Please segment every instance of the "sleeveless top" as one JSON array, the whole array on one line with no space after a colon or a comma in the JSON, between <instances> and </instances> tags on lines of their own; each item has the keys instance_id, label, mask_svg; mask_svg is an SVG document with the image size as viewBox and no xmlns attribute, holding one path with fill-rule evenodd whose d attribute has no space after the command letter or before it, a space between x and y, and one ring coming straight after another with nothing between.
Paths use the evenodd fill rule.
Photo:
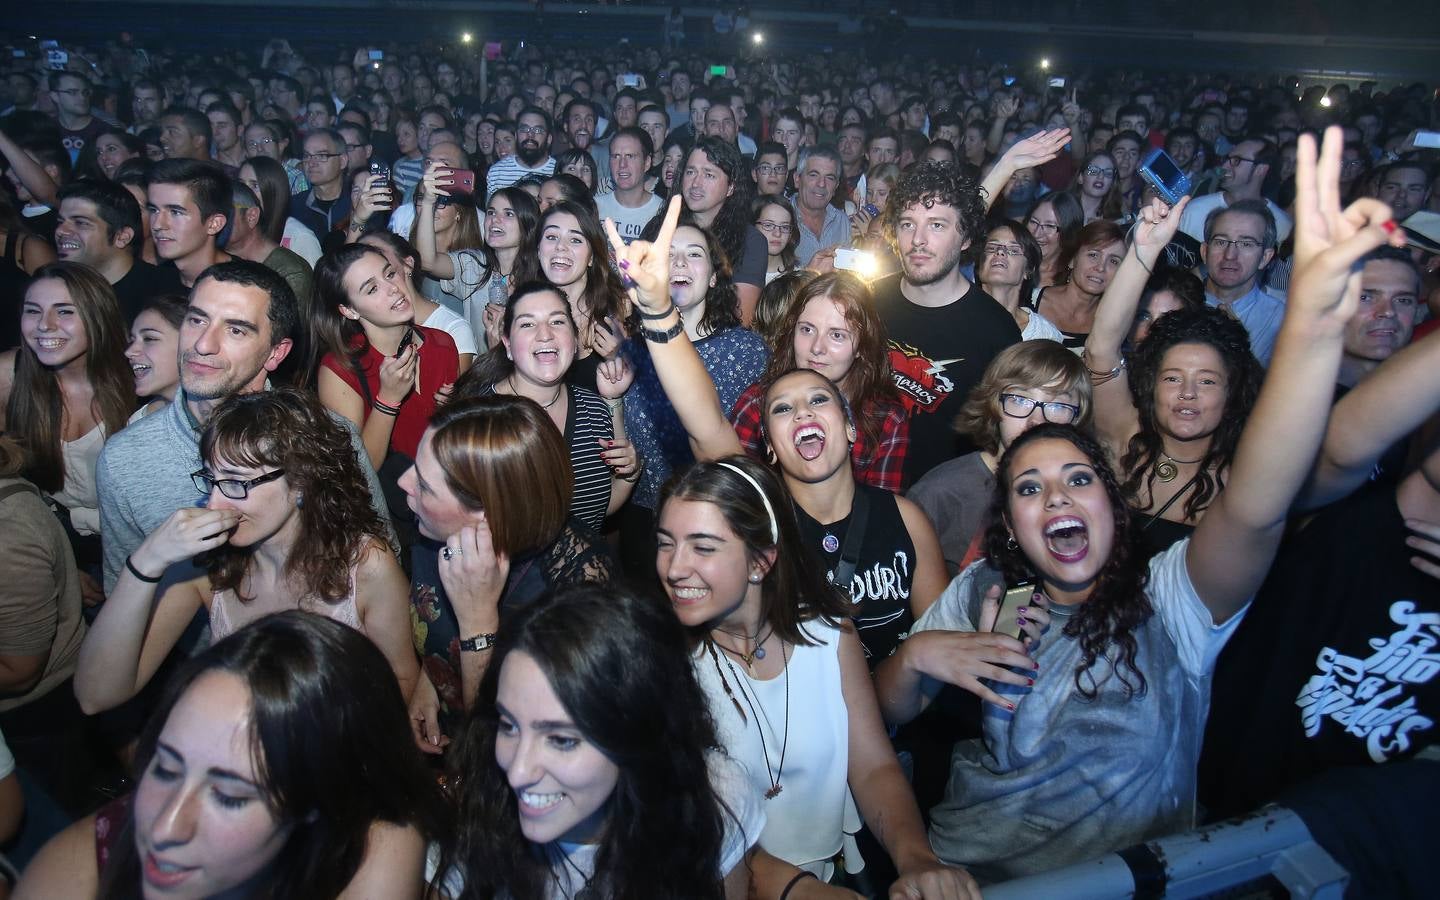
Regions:
<instances>
[{"instance_id":1,"label":"sleeveless top","mask_svg":"<svg viewBox=\"0 0 1440 900\"><path fill-rule=\"evenodd\" d=\"M786 673L764 681L750 677L743 666L715 647L713 657L707 640L692 655L692 665L709 704L723 751L746 766L754 790L763 797L768 790L784 749L784 761L779 780L782 791L763 802L767 821L758 843L768 853L825 878L847 832L858 831L858 819L848 788L848 712L843 698L839 657L841 630L814 619L801 627L817 644L790 647Z\"/></svg>"},{"instance_id":2,"label":"sleeveless top","mask_svg":"<svg viewBox=\"0 0 1440 900\"><path fill-rule=\"evenodd\" d=\"M1052 320L1045 320L1054 327L1064 338L1059 342L1065 347L1078 353L1083 348L1088 337L1088 333L1069 332L1059 328ZM1040 305L1048 288L1044 288L1036 296L1031 307L1032 313L1040 314Z\"/></svg>"},{"instance_id":3,"label":"sleeveless top","mask_svg":"<svg viewBox=\"0 0 1440 900\"><path fill-rule=\"evenodd\" d=\"M909 604L915 566L915 547L901 516L895 495L879 488L856 484L857 499L863 491L868 501L869 511L854 573L848 585L836 585L849 594L852 603L851 618L857 629L868 663L872 666L894 653L913 625L913 617ZM850 529L853 511L835 523L824 526L795 504L795 511L803 545L816 555L832 584L841 562L841 552Z\"/></svg>"},{"instance_id":4,"label":"sleeveless top","mask_svg":"<svg viewBox=\"0 0 1440 900\"><path fill-rule=\"evenodd\" d=\"M64 483L61 490L49 495L53 501L69 510L71 523L78 534L85 535L98 534L100 530L96 473L96 465L106 439L104 424L97 424L89 432L73 441L62 441L62 456L64 464Z\"/></svg>"},{"instance_id":5,"label":"sleeveless top","mask_svg":"<svg viewBox=\"0 0 1440 900\"><path fill-rule=\"evenodd\" d=\"M218 641L259 618L232 590L218 590L213 592L210 608L210 624L213 641ZM355 589L358 566L351 570L349 591L346 596L335 602L327 602L312 598L303 598L295 605L299 610L330 618L365 634L364 629L360 620Z\"/></svg>"}]
</instances>

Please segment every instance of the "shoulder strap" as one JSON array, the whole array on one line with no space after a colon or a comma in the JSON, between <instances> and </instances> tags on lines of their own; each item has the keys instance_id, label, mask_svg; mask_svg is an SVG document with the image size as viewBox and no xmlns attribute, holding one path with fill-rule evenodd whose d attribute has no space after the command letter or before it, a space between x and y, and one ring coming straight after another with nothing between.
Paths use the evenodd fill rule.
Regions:
<instances>
[{"instance_id":1,"label":"shoulder strap","mask_svg":"<svg viewBox=\"0 0 1440 900\"><path fill-rule=\"evenodd\" d=\"M1141 531L1146 530L1170 508L1178 499L1186 494L1198 481L1200 476L1198 472L1178 491L1154 513L1148 515L1145 522L1141 527Z\"/></svg>"},{"instance_id":2,"label":"shoulder strap","mask_svg":"<svg viewBox=\"0 0 1440 900\"><path fill-rule=\"evenodd\" d=\"M865 532L868 523L869 497L863 486L857 485L852 504L851 519L841 549L840 563L836 570L833 583L848 593L850 585L859 561Z\"/></svg>"}]
</instances>

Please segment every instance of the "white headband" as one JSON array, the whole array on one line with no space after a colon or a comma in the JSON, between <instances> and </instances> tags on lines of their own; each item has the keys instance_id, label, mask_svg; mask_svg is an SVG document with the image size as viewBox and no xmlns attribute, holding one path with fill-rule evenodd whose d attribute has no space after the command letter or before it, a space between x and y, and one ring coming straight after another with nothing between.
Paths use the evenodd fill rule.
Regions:
<instances>
[{"instance_id":1,"label":"white headband","mask_svg":"<svg viewBox=\"0 0 1440 900\"><path fill-rule=\"evenodd\" d=\"M775 513L768 496L758 481L752 476L736 465L726 462L720 462L716 465L729 469L747 481L756 491L762 500L769 519L771 545L778 545L778 523Z\"/></svg>"}]
</instances>

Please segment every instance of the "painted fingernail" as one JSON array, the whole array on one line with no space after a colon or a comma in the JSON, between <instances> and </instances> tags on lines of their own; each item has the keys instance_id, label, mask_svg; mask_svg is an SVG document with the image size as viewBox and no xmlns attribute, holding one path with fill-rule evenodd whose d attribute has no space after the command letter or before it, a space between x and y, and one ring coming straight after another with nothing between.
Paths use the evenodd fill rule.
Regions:
<instances>
[{"instance_id":1,"label":"painted fingernail","mask_svg":"<svg viewBox=\"0 0 1440 900\"><path fill-rule=\"evenodd\" d=\"M1381 227L1389 233L1392 234L1398 229L1399 225L1392 219L1381 223Z\"/></svg>"},{"instance_id":2,"label":"painted fingernail","mask_svg":"<svg viewBox=\"0 0 1440 900\"><path fill-rule=\"evenodd\" d=\"M623 270L628 270L629 266L629 261L626 259L621 259L618 263L619 268Z\"/></svg>"},{"instance_id":3,"label":"painted fingernail","mask_svg":"<svg viewBox=\"0 0 1440 900\"><path fill-rule=\"evenodd\" d=\"M1017 617L1017 623L1022 626L1027 625L1027 619L1022 616Z\"/></svg>"},{"instance_id":4,"label":"painted fingernail","mask_svg":"<svg viewBox=\"0 0 1440 900\"><path fill-rule=\"evenodd\" d=\"M1031 679L1027 679L1027 686L1033 686L1035 682L1033 678L1029 678Z\"/></svg>"},{"instance_id":5,"label":"painted fingernail","mask_svg":"<svg viewBox=\"0 0 1440 900\"><path fill-rule=\"evenodd\" d=\"M1011 703L1007 703L1005 704L1009 711L1014 712L1016 708L1015 704Z\"/></svg>"},{"instance_id":6,"label":"painted fingernail","mask_svg":"<svg viewBox=\"0 0 1440 900\"><path fill-rule=\"evenodd\" d=\"M1028 611L1028 607L1023 606L1017 608L1017 612L1023 615L1025 613Z\"/></svg>"}]
</instances>

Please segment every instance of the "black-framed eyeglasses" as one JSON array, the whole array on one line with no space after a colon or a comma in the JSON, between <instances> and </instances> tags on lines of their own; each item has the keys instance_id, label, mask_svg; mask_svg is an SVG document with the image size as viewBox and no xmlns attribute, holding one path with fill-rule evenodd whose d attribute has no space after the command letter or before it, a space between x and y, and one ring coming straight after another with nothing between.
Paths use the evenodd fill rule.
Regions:
<instances>
[{"instance_id":1,"label":"black-framed eyeglasses","mask_svg":"<svg viewBox=\"0 0 1440 900\"><path fill-rule=\"evenodd\" d=\"M1096 177L1113 178L1116 174L1115 168L1102 168L1094 166L1088 166L1083 170L1083 174L1088 177Z\"/></svg>"},{"instance_id":2,"label":"black-framed eyeglasses","mask_svg":"<svg viewBox=\"0 0 1440 900\"><path fill-rule=\"evenodd\" d=\"M997 242L987 242L983 249L985 254L990 255L998 255L1006 257L1014 256L1018 257L1023 255L1024 251L1022 246L1018 244L1005 244Z\"/></svg>"},{"instance_id":3,"label":"black-framed eyeglasses","mask_svg":"<svg viewBox=\"0 0 1440 900\"><path fill-rule=\"evenodd\" d=\"M1244 157L1235 154L1231 154L1225 157L1225 162L1231 165L1238 167L1239 163L1243 162L1256 163L1257 159Z\"/></svg>"},{"instance_id":4,"label":"black-framed eyeglasses","mask_svg":"<svg viewBox=\"0 0 1440 900\"><path fill-rule=\"evenodd\" d=\"M1005 415L1016 418L1028 418L1036 407L1040 407L1045 421L1054 424L1070 424L1080 416L1080 406L1056 401L1041 402L1019 394L1005 393L1000 395L1001 409Z\"/></svg>"},{"instance_id":5,"label":"black-framed eyeglasses","mask_svg":"<svg viewBox=\"0 0 1440 900\"><path fill-rule=\"evenodd\" d=\"M308 162L315 161L324 162L344 156L344 153L316 152L302 154L302 160Z\"/></svg>"},{"instance_id":6,"label":"black-framed eyeglasses","mask_svg":"<svg viewBox=\"0 0 1440 900\"><path fill-rule=\"evenodd\" d=\"M250 490L256 486L276 480L285 475L285 470L279 469L248 480L232 479L216 479L203 469L191 474L192 481L196 488L207 495L217 488L224 497L234 500L243 500L247 498Z\"/></svg>"}]
</instances>

